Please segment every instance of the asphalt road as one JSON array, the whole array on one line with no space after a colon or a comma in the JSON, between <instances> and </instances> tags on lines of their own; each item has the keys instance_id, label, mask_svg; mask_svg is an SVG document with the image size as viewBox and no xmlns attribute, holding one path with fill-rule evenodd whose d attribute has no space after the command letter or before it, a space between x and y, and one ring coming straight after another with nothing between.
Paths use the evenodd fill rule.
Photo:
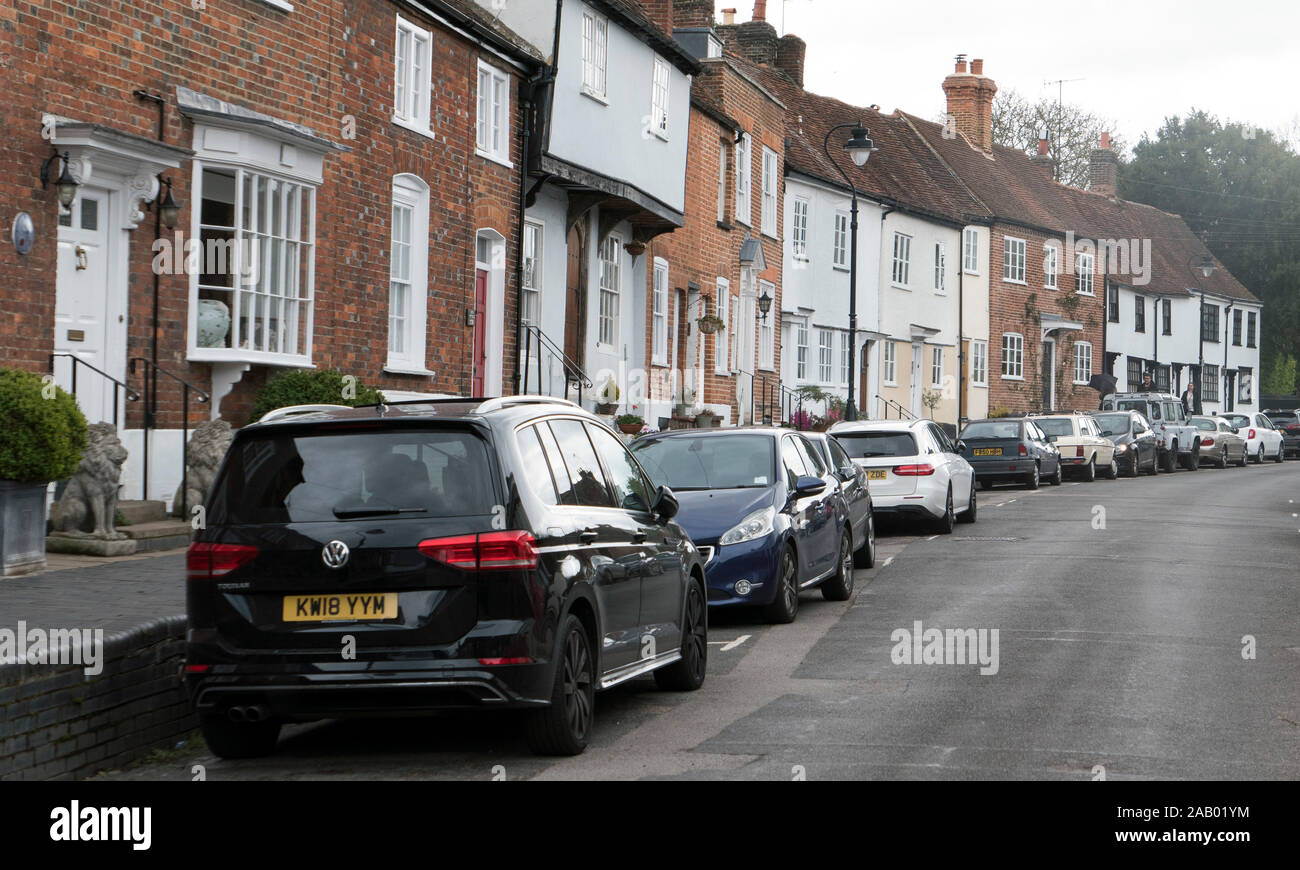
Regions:
<instances>
[{"instance_id":1,"label":"asphalt road","mask_svg":"<svg viewBox=\"0 0 1300 870\"><path fill-rule=\"evenodd\" d=\"M855 599L835 604L806 592L796 624L769 627L749 613L714 614L707 684L695 694L665 694L643 679L598 696L595 739L584 756L542 760L529 754L511 717L464 715L433 718L318 723L285 729L276 756L230 763L212 757L200 739L107 778L192 780L200 771L208 779L796 779L1300 779L1300 462L1044 487L981 490L979 520L944 538L896 527L881 533L878 568L858 572ZM997 673L982 674L980 664L895 664L896 630L912 631L918 620L923 628L984 630L989 663L997 630Z\"/></svg>"}]
</instances>

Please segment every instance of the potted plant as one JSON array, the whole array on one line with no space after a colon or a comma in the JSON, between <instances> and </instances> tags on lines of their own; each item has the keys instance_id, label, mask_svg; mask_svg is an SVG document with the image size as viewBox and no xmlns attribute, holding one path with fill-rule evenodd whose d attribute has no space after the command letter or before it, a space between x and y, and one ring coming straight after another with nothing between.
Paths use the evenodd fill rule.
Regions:
<instances>
[{"instance_id":1,"label":"potted plant","mask_svg":"<svg viewBox=\"0 0 1300 870\"><path fill-rule=\"evenodd\" d=\"M639 434L645 425L644 419L634 414L627 413L617 417L615 422L618 428L623 434L632 435Z\"/></svg>"},{"instance_id":2,"label":"potted plant","mask_svg":"<svg viewBox=\"0 0 1300 870\"><path fill-rule=\"evenodd\" d=\"M922 392L922 403L929 411L931 418L935 410L942 400L942 393L937 390L931 390L927 389Z\"/></svg>"},{"instance_id":3,"label":"potted plant","mask_svg":"<svg viewBox=\"0 0 1300 870\"><path fill-rule=\"evenodd\" d=\"M621 391L614 377L610 376L602 386L598 394L597 413L605 415L612 415L616 410L621 397Z\"/></svg>"},{"instance_id":4,"label":"potted plant","mask_svg":"<svg viewBox=\"0 0 1300 870\"><path fill-rule=\"evenodd\" d=\"M66 479L76 471L87 442L87 423L73 397L39 375L11 369L0 369L0 430L6 434L0 441L0 563L4 577L42 570L45 566L46 492L49 482Z\"/></svg>"},{"instance_id":5,"label":"potted plant","mask_svg":"<svg viewBox=\"0 0 1300 870\"><path fill-rule=\"evenodd\" d=\"M699 326L701 333L708 335L725 329L725 324L723 320L716 315L709 314L699 317L696 322Z\"/></svg>"},{"instance_id":6,"label":"potted plant","mask_svg":"<svg viewBox=\"0 0 1300 870\"><path fill-rule=\"evenodd\" d=\"M707 407L698 407L694 409L694 420L697 428L709 428L713 426L716 416L714 412Z\"/></svg>"}]
</instances>

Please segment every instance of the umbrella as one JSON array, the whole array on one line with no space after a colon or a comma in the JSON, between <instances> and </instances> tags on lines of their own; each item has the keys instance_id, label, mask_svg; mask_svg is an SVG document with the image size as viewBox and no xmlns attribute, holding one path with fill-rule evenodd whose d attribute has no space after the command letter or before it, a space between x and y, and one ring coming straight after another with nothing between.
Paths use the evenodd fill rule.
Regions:
<instances>
[{"instance_id":1,"label":"umbrella","mask_svg":"<svg viewBox=\"0 0 1300 870\"><path fill-rule=\"evenodd\" d=\"M1097 390L1103 394L1114 392L1117 385L1117 378L1113 375L1102 373L1092 375L1088 385L1092 388Z\"/></svg>"}]
</instances>

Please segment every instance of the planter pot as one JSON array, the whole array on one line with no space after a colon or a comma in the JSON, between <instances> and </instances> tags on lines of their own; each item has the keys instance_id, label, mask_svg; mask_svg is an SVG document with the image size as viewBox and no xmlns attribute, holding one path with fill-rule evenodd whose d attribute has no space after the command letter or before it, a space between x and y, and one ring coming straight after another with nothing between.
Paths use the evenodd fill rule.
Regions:
<instances>
[{"instance_id":1,"label":"planter pot","mask_svg":"<svg viewBox=\"0 0 1300 870\"><path fill-rule=\"evenodd\" d=\"M714 426L714 422L716 419L715 415L709 414L700 414L695 417L695 421L697 428L710 428Z\"/></svg>"},{"instance_id":2,"label":"planter pot","mask_svg":"<svg viewBox=\"0 0 1300 870\"><path fill-rule=\"evenodd\" d=\"M638 435L645 424L627 423L621 423L616 425L620 432L627 435Z\"/></svg>"},{"instance_id":3,"label":"planter pot","mask_svg":"<svg viewBox=\"0 0 1300 870\"><path fill-rule=\"evenodd\" d=\"M43 483L32 484L0 480L0 564L3 576L15 576L45 569L46 492L48 486Z\"/></svg>"},{"instance_id":4,"label":"planter pot","mask_svg":"<svg viewBox=\"0 0 1300 870\"><path fill-rule=\"evenodd\" d=\"M617 412L618 404L603 403L598 403L596 406L596 413L601 415L610 416Z\"/></svg>"}]
</instances>

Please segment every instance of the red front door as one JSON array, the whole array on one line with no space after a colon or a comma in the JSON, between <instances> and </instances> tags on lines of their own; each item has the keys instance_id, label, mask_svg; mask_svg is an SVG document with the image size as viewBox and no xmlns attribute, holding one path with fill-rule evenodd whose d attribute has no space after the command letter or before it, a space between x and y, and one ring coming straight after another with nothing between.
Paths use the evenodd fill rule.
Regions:
<instances>
[{"instance_id":1,"label":"red front door","mask_svg":"<svg viewBox=\"0 0 1300 870\"><path fill-rule=\"evenodd\" d=\"M488 271L477 269L475 277L472 366L471 396L480 397L485 396L485 375L487 355L486 338L486 310Z\"/></svg>"}]
</instances>

